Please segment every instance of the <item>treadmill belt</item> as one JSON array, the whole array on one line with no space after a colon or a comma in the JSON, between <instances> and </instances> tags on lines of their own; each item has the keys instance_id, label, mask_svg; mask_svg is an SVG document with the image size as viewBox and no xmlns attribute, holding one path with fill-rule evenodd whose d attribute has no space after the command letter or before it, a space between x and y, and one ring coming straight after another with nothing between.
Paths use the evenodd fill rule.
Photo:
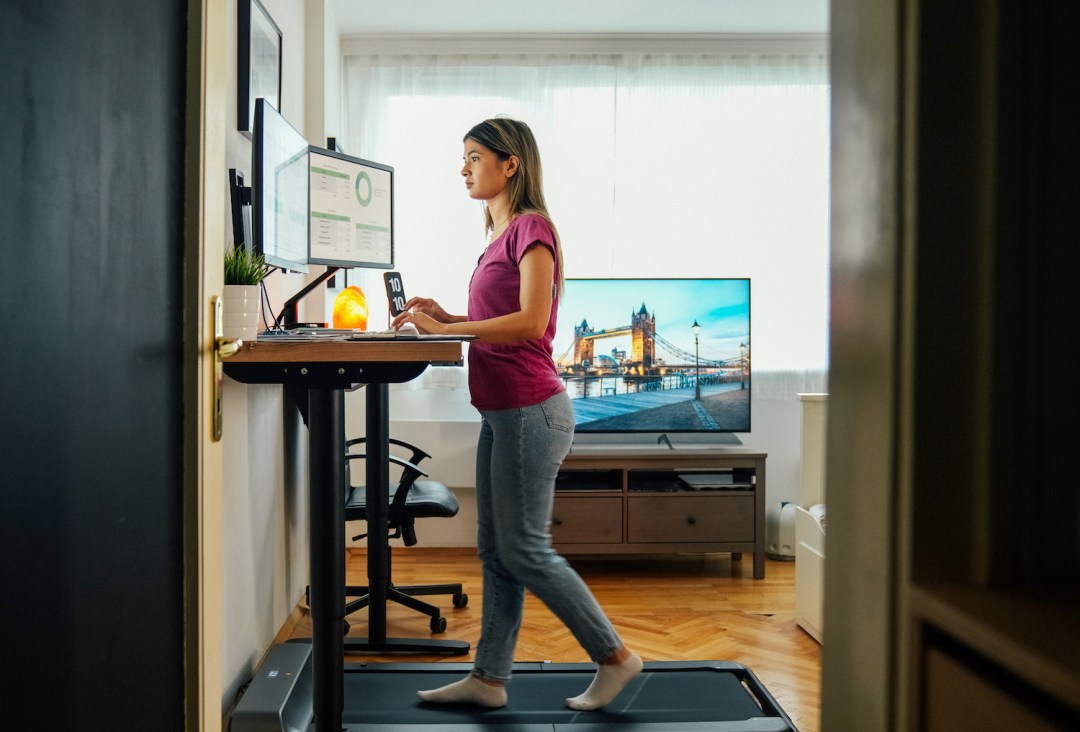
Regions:
<instances>
[{"instance_id":1,"label":"treadmill belt","mask_svg":"<svg viewBox=\"0 0 1080 732\"><path fill-rule=\"evenodd\" d=\"M486 709L470 705L423 704L416 696L416 690L435 688L460 679L464 672L401 671L396 673L384 668L378 673L346 673L343 721L354 724L388 723L418 726L440 724L528 724L641 723L729 721L743 720L763 716L763 711L734 674L708 668L684 669L680 673L646 670L625 689L615 702L602 710L586 712L572 710L565 706L565 699L579 694L587 688L594 675L593 668L575 672L533 671L516 670L508 688L509 703L501 709Z\"/></svg>"}]
</instances>

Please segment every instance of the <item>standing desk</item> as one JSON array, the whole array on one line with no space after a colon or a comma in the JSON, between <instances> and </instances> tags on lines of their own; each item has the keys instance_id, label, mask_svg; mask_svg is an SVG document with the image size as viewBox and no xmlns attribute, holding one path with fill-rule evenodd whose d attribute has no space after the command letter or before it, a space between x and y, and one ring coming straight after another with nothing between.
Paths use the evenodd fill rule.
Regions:
<instances>
[{"instance_id":1,"label":"standing desk","mask_svg":"<svg viewBox=\"0 0 1080 732\"><path fill-rule=\"evenodd\" d=\"M266 340L243 344L241 350L223 360L223 371L232 379L247 384L281 384L306 397L309 436L310 564L310 607L312 622L312 656L314 729L318 732L340 732L344 702L344 668L343 657L345 590L344 551L345 450L344 391L366 383L366 484L369 527L387 524L389 495L389 440L388 385L416 379L429 365L462 365L462 338L428 337L374 341L353 341L321 337L308 340ZM368 637L365 642L350 642L350 650L362 648L375 652L397 651L467 653L467 642L424 639L386 639L386 584L388 572L388 541L368 541L368 573L370 592Z\"/></svg>"}]
</instances>

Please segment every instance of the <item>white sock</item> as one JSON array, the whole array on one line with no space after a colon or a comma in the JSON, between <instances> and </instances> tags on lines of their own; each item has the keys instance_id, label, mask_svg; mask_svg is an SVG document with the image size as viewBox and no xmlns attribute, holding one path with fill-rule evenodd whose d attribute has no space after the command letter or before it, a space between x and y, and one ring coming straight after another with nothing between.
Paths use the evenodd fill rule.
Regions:
<instances>
[{"instance_id":1,"label":"white sock","mask_svg":"<svg viewBox=\"0 0 1080 732\"><path fill-rule=\"evenodd\" d=\"M417 694L421 700L434 703L467 703L492 708L504 707L507 702L507 693L504 686L487 684L471 674L462 679L434 690L418 690Z\"/></svg>"},{"instance_id":2,"label":"white sock","mask_svg":"<svg viewBox=\"0 0 1080 732\"><path fill-rule=\"evenodd\" d=\"M598 709L605 706L614 700L630 681L634 679L641 671L643 667L642 659L635 653L631 652L630 656L620 663L616 664L599 664L596 675L587 690L581 695L566 699L567 706L572 709L585 711Z\"/></svg>"}]
</instances>

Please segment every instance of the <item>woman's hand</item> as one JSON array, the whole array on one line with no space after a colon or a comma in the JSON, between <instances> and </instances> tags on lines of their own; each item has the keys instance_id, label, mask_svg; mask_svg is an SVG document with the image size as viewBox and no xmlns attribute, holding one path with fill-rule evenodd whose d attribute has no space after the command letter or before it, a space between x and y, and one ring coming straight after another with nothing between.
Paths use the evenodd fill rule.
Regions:
<instances>
[{"instance_id":1,"label":"woman's hand","mask_svg":"<svg viewBox=\"0 0 1080 732\"><path fill-rule=\"evenodd\" d=\"M445 311L435 300L428 298L421 298L415 297L408 300L404 308L406 312L410 311L423 314L436 321L443 323L455 322L456 318Z\"/></svg>"},{"instance_id":2,"label":"woman's hand","mask_svg":"<svg viewBox=\"0 0 1080 732\"><path fill-rule=\"evenodd\" d=\"M410 322L414 324L420 333L443 334L449 334L449 324L466 321L465 316L457 316L447 313L436 301L429 298L412 298L405 304L405 310L393 319L391 324L393 328L398 329L405 323Z\"/></svg>"},{"instance_id":3,"label":"woman's hand","mask_svg":"<svg viewBox=\"0 0 1080 732\"><path fill-rule=\"evenodd\" d=\"M445 334L447 329L447 325L435 320L429 316L419 312L404 311L392 321L392 325L394 329L400 329L403 324L412 323L421 334Z\"/></svg>"}]
</instances>

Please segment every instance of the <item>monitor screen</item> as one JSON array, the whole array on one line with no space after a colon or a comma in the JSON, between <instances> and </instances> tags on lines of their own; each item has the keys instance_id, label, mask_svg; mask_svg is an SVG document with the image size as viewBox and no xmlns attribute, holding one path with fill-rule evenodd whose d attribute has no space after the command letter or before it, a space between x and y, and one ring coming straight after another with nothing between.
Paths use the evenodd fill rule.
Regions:
<instances>
[{"instance_id":1,"label":"monitor screen","mask_svg":"<svg viewBox=\"0 0 1080 732\"><path fill-rule=\"evenodd\" d=\"M560 305L553 351L558 371L573 402L576 433L669 432L728 433L750 431L750 280L746 278L653 279L604 279L567 279Z\"/></svg>"},{"instance_id":2,"label":"monitor screen","mask_svg":"<svg viewBox=\"0 0 1080 732\"><path fill-rule=\"evenodd\" d=\"M308 269L308 225L309 147L307 141L263 98L256 100L253 136L252 231L255 249L263 254L267 264L286 270L306 273Z\"/></svg>"},{"instance_id":3,"label":"monitor screen","mask_svg":"<svg viewBox=\"0 0 1080 732\"><path fill-rule=\"evenodd\" d=\"M313 147L310 151L310 208L308 261L313 264L343 267L368 267L390 269L394 266L393 203L394 171L392 167L354 157L335 151Z\"/></svg>"}]
</instances>

